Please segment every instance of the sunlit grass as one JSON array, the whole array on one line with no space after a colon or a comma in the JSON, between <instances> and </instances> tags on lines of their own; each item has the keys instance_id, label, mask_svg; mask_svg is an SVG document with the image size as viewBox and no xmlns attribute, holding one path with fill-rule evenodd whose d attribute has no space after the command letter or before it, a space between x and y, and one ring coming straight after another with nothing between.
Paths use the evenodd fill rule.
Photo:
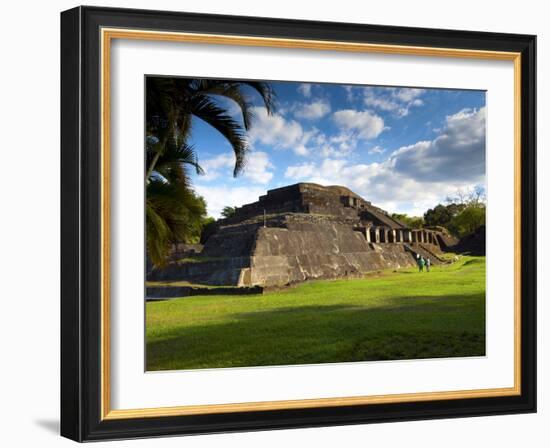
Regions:
<instances>
[{"instance_id":1,"label":"sunlit grass","mask_svg":"<svg viewBox=\"0 0 550 448\"><path fill-rule=\"evenodd\" d=\"M454 264L433 267L430 273L418 273L416 269L378 272L361 279L316 281L261 295L225 296L196 296L162 302L146 303L147 370L186 369L380 360L467 356L485 355L485 257L462 257Z\"/></svg>"}]
</instances>

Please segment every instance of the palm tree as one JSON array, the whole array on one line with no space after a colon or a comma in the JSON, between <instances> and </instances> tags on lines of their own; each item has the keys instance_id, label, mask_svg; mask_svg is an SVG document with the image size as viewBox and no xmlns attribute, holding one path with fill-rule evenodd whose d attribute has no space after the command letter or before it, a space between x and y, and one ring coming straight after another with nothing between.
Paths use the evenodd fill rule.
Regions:
<instances>
[{"instance_id":1,"label":"palm tree","mask_svg":"<svg viewBox=\"0 0 550 448\"><path fill-rule=\"evenodd\" d=\"M146 81L146 175L147 195L146 206L147 246L148 254L156 267L166 264L170 243L187 240L198 232L206 215L206 205L203 199L193 192L187 171L188 167L193 167L198 174L202 173L194 148L187 143L192 129L193 116L201 119L219 131L230 143L235 155L234 177L238 175L244 167L248 150L246 131L250 128L253 119L252 104L243 90L247 86L259 94L269 114L274 111L275 95L270 86L264 82L148 77ZM233 101L238 105L242 114L242 124L232 118L226 110L216 101L216 97L224 97Z\"/></svg>"},{"instance_id":2,"label":"palm tree","mask_svg":"<svg viewBox=\"0 0 550 448\"><path fill-rule=\"evenodd\" d=\"M206 217L206 205L203 198L196 195L190 187L190 183L186 166L192 166L198 173L202 173L202 169L198 163L194 150L184 142L177 139L169 141L165 150L157 160L155 170L147 182L146 193L146 211L147 247L149 256L154 265L161 266L166 263L170 243L189 240L200 236L202 222ZM146 148L146 160L148 166L156 155L154 148L156 141L153 137L147 139Z\"/></svg>"},{"instance_id":3,"label":"palm tree","mask_svg":"<svg viewBox=\"0 0 550 448\"><path fill-rule=\"evenodd\" d=\"M170 139L180 138L185 142L191 133L192 123L192 117L196 117L206 122L222 134L230 142L236 158L234 170L234 176L238 175L244 166L248 145L246 139L246 131L250 129L253 119L253 105L244 91L245 85L251 88L259 94L269 114L273 112L275 105L275 95L270 85L264 82L175 78L147 77L147 135L159 139L153 148L155 155L147 167L146 180L150 177L155 169L157 161L165 150ZM242 114L242 125L231 116L216 100L216 96L224 97L233 101L239 106Z\"/></svg>"}]
</instances>

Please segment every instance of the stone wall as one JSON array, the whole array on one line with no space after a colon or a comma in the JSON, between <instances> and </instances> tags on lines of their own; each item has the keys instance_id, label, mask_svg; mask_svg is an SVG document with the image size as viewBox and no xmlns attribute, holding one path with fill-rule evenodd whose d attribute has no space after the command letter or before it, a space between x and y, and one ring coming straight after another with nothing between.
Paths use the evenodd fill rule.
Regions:
<instances>
[{"instance_id":1,"label":"stone wall","mask_svg":"<svg viewBox=\"0 0 550 448\"><path fill-rule=\"evenodd\" d=\"M147 276L147 281L186 281L193 284L236 286L240 284L243 269L249 268L251 259L249 255L241 257L226 257L212 260L207 259L186 263L171 263L166 267L152 270Z\"/></svg>"},{"instance_id":2,"label":"stone wall","mask_svg":"<svg viewBox=\"0 0 550 448\"><path fill-rule=\"evenodd\" d=\"M314 279L349 278L360 277L369 272L389 268L387 267L397 268L415 266L415 261L411 254L405 250L404 246L396 244L383 249L379 246L375 245L367 251L335 254L307 254L292 256L253 256L251 262L251 267L243 273L241 280L243 285L281 286Z\"/></svg>"},{"instance_id":3,"label":"stone wall","mask_svg":"<svg viewBox=\"0 0 550 448\"><path fill-rule=\"evenodd\" d=\"M280 227L264 227L257 222L242 225L228 226L209 239L202 252L205 261L172 266L155 272L148 278L152 280L186 280L193 283L213 285L255 286L283 286L311 279L349 277L358 277L368 272L392 267L397 268L415 265L414 256L401 244L377 244L367 242L363 234L341 221L307 215L289 215L279 222Z\"/></svg>"},{"instance_id":4,"label":"stone wall","mask_svg":"<svg viewBox=\"0 0 550 448\"><path fill-rule=\"evenodd\" d=\"M191 244L180 243L176 244L172 244L170 248L170 257L172 260L176 260L180 258L184 258L188 256L193 256L201 253L203 248L203 244Z\"/></svg>"},{"instance_id":5,"label":"stone wall","mask_svg":"<svg viewBox=\"0 0 550 448\"><path fill-rule=\"evenodd\" d=\"M201 253L206 257L233 257L250 256L254 248L256 237L256 230L260 227L260 223L253 223L251 224L245 224L237 226L227 226L219 229L218 232L211 236L206 242Z\"/></svg>"},{"instance_id":6,"label":"stone wall","mask_svg":"<svg viewBox=\"0 0 550 448\"><path fill-rule=\"evenodd\" d=\"M255 247L251 261L250 272L242 277L243 284L252 285L279 286L319 278L358 277L370 271L392 267L396 268L415 265L414 257L401 245L388 245L384 248L380 245L368 243L362 234L345 225L332 223L306 224L294 225L290 222L287 228L263 228L259 229Z\"/></svg>"}]
</instances>

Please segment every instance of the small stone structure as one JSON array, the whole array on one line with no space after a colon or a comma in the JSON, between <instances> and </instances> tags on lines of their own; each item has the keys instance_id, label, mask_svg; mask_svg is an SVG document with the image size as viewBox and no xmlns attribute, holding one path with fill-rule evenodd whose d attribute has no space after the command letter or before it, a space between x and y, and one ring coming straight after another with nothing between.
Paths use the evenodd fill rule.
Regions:
<instances>
[{"instance_id":1,"label":"small stone structure","mask_svg":"<svg viewBox=\"0 0 550 448\"><path fill-rule=\"evenodd\" d=\"M188 263L173 263L163 270L151 271L149 280L181 280L208 285L259 286L266 287L287 285L311 279L360 277L368 272L382 269L415 266L417 253L429 259L435 264L442 262L441 251L458 242L440 229L412 229L348 189L340 186L323 186L311 183L299 183L269 191L256 202L237 208L234 216L218 221L217 229L206 241L196 261Z\"/></svg>"}]
</instances>

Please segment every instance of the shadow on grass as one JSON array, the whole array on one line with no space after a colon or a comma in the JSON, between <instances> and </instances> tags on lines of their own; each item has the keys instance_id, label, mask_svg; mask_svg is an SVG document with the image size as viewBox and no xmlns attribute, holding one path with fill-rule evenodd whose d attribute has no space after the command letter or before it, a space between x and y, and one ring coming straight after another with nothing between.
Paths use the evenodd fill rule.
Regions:
<instances>
[{"instance_id":1,"label":"shadow on grass","mask_svg":"<svg viewBox=\"0 0 550 448\"><path fill-rule=\"evenodd\" d=\"M288 315L298 316L303 314L314 315L321 317L327 313L344 312L353 312L366 313L370 315L381 313L431 313L449 311L464 307L468 307L473 299L484 302L485 294L481 293L466 295L432 296L411 296L384 298L384 303L379 305L375 303L366 306L361 306L356 304L308 305L285 307L255 311L244 313L236 313L231 316L240 319L256 318L262 316L266 320Z\"/></svg>"},{"instance_id":2,"label":"shadow on grass","mask_svg":"<svg viewBox=\"0 0 550 448\"><path fill-rule=\"evenodd\" d=\"M147 370L165 370L278 365L383 360L477 356L485 355L485 295L477 294L440 297L398 297L386 300L384 305L364 307L352 304L297 306L228 315L228 321L195 326L182 326L169 329L147 342Z\"/></svg>"},{"instance_id":3,"label":"shadow on grass","mask_svg":"<svg viewBox=\"0 0 550 448\"><path fill-rule=\"evenodd\" d=\"M476 265L483 264L484 262L483 260L479 259L473 259L465 261L462 265L462 267L467 267L472 265Z\"/></svg>"}]
</instances>

